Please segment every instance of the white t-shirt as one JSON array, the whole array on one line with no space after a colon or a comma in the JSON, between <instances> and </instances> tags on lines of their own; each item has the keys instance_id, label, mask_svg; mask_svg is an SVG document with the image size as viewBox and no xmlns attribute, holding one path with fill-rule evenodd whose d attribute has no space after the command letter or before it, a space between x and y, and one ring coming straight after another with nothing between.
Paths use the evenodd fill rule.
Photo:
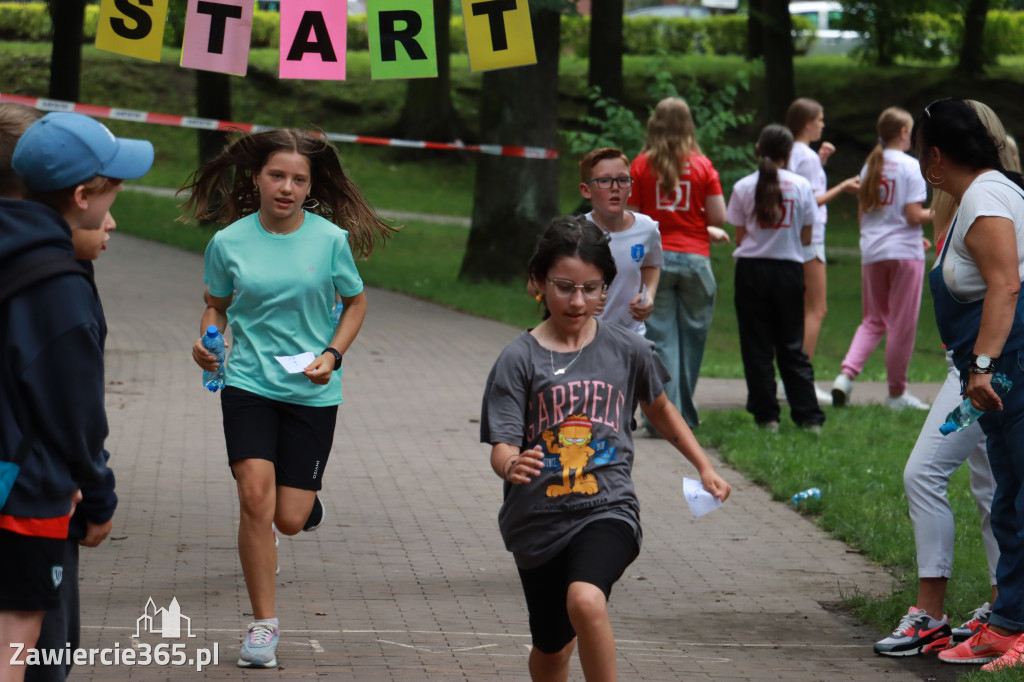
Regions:
<instances>
[{"instance_id":1,"label":"white t-shirt","mask_svg":"<svg viewBox=\"0 0 1024 682\"><path fill-rule=\"evenodd\" d=\"M868 264L888 260L924 260L923 231L921 226L909 224L906 217L906 205L914 203L923 203L927 197L927 188L917 160L899 150L885 149L883 155L883 165L879 191L880 208L863 213L860 224L860 246L863 264ZM862 181L868 172L865 165L859 174Z\"/></svg>"},{"instance_id":2,"label":"white t-shirt","mask_svg":"<svg viewBox=\"0 0 1024 682\"><path fill-rule=\"evenodd\" d=\"M630 302L641 290L641 267L661 267L663 260L661 240L658 223L645 214L632 212L635 219L634 224L629 229L617 232L608 232L611 238L610 248L616 264L617 274L608 289L604 310L599 319L618 324L642 335L646 333L645 323L633 319L630 313ZM584 216L593 222L593 211Z\"/></svg>"},{"instance_id":3,"label":"white t-shirt","mask_svg":"<svg viewBox=\"0 0 1024 682\"><path fill-rule=\"evenodd\" d=\"M802 142L794 142L787 169L809 180L814 197L823 194L827 191L827 178L818 153ZM816 201L811 244L825 243L825 229L827 218L827 208L825 204L818 206Z\"/></svg>"},{"instance_id":4,"label":"white t-shirt","mask_svg":"<svg viewBox=\"0 0 1024 682\"><path fill-rule=\"evenodd\" d=\"M813 223L817 206L810 184L805 178L781 168L778 172L780 186L783 196L784 214L777 225L766 228L760 225L754 213L756 186L760 172L754 172L735 183L728 205L726 218L731 224L745 227L746 235L733 254L734 259L745 258L761 258L804 262L801 228Z\"/></svg>"},{"instance_id":5,"label":"white t-shirt","mask_svg":"<svg viewBox=\"0 0 1024 682\"><path fill-rule=\"evenodd\" d=\"M961 301L975 301L985 297L987 287L975 262L965 246L964 239L967 232L978 218L987 216L1007 218L1013 221L1016 236L1019 277L1024 281L1024 191L998 171L990 171L979 176L966 190L956 213L945 248L946 254L943 266L943 279L951 292Z\"/></svg>"}]
</instances>

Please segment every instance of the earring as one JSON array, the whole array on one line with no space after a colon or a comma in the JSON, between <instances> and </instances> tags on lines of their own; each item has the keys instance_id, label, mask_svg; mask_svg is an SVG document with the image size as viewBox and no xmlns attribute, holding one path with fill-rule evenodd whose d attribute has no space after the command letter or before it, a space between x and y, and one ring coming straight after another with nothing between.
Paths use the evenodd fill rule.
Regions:
<instances>
[{"instance_id":1,"label":"earring","mask_svg":"<svg viewBox=\"0 0 1024 682\"><path fill-rule=\"evenodd\" d=\"M535 297L535 299L538 303L543 301L544 297L543 291L542 293L538 293Z\"/></svg>"},{"instance_id":2,"label":"earring","mask_svg":"<svg viewBox=\"0 0 1024 682\"><path fill-rule=\"evenodd\" d=\"M943 184L945 177L944 168L940 166L930 166L926 171L925 176L928 183L934 186Z\"/></svg>"},{"instance_id":3,"label":"earring","mask_svg":"<svg viewBox=\"0 0 1024 682\"><path fill-rule=\"evenodd\" d=\"M318 200L307 195L307 199L302 206L304 210L311 211L318 207L320 203ZM314 202L310 205L309 202Z\"/></svg>"}]
</instances>

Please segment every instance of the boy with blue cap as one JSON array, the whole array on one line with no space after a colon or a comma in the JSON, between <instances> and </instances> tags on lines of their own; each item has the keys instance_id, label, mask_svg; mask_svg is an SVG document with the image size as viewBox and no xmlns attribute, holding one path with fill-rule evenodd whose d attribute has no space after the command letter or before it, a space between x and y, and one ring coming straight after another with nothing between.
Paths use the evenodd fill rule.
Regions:
<instances>
[{"instance_id":1,"label":"boy with blue cap","mask_svg":"<svg viewBox=\"0 0 1024 682\"><path fill-rule=\"evenodd\" d=\"M104 405L103 349L107 326L93 280L91 263L104 248L115 225L109 211L123 180L142 177L152 165L154 153L150 142L117 138L102 124L86 116L72 113L50 113L29 126L16 145L11 165L24 183L27 201L0 198L0 357L0 462L17 464L17 474L0 509L0 651L15 653L12 644L34 647L45 611L58 607L64 570L64 549L70 519L82 487L112 478L103 444L108 431ZM24 679L24 652L18 657L0 656L0 679Z\"/></svg>"}]
</instances>

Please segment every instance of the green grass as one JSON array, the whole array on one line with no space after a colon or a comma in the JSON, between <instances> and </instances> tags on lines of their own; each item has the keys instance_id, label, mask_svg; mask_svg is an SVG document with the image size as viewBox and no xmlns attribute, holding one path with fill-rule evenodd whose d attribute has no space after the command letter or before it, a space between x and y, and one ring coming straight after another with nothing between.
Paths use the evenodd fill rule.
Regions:
<instances>
[{"instance_id":1,"label":"green grass","mask_svg":"<svg viewBox=\"0 0 1024 682\"><path fill-rule=\"evenodd\" d=\"M918 411L893 412L881 405L840 409L826 408L827 419L822 436L807 434L785 420L776 436L756 428L749 414L742 411L704 412L697 434L704 445L716 447L725 460L771 492L773 499L788 502L795 493L810 487L821 488L822 497L801 502L801 512L813 515L817 524L893 573L893 593L877 601L861 596L849 600L848 605L881 632L890 631L917 597L915 544L902 482L902 471L926 416ZM958 625L969 612L989 599L989 580L976 505L970 492L966 467L961 467L953 476L947 493L956 519L956 539L952 577L948 586L946 611Z\"/></svg>"}]
</instances>

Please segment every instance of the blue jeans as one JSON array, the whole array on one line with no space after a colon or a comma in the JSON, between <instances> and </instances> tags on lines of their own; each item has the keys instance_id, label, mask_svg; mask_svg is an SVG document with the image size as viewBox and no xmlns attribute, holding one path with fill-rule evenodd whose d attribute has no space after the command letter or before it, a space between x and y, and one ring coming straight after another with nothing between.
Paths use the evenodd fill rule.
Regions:
<instances>
[{"instance_id":1,"label":"blue jeans","mask_svg":"<svg viewBox=\"0 0 1024 682\"><path fill-rule=\"evenodd\" d=\"M999 546L1000 556L997 565L996 578L999 591L989 623L1016 632L1024 632L1024 536L1020 533L1024 525L1024 350L1006 352L996 360L996 371L1004 373L1013 383L1013 388L1003 400L1004 410L987 412L978 419L987 437L988 455L996 487L990 515L991 528Z\"/></svg>"},{"instance_id":2,"label":"blue jeans","mask_svg":"<svg viewBox=\"0 0 1024 682\"><path fill-rule=\"evenodd\" d=\"M664 251L664 260L652 313L646 322L646 337L653 342L660 357L672 377L665 387L667 397L675 405L691 428L699 424L698 410L693 398L714 310L717 287L709 258L698 254Z\"/></svg>"}]
</instances>

